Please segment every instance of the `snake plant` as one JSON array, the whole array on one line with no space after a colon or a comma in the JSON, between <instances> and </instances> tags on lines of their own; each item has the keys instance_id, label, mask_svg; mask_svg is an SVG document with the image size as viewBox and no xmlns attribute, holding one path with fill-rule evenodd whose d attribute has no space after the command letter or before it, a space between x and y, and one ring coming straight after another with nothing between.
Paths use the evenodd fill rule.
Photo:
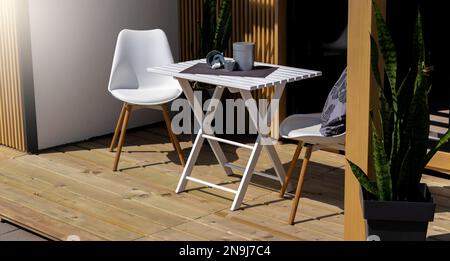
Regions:
<instances>
[{"instance_id":1,"label":"snake plant","mask_svg":"<svg viewBox=\"0 0 450 261\"><path fill-rule=\"evenodd\" d=\"M228 45L232 30L232 20L231 9L232 5L231 0L203 0L203 16L201 30L201 54L204 58L208 52L213 50L217 50L221 52L224 52ZM216 9L219 7L219 10Z\"/></svg>"},{"instance_id":2,"label":"snake plant","mask_svg":"<svg viewBox=\"0 0 450 261\"><path fill-rule=\"evenodd\" d=\"M450 140L450 130L445 134L434 148L428 150L430 119L428 96L431 89L431 81L430 77L432 69L425 46L421 14L419 7L415 27L415 32L413 46L413 61L408 73L403 79L399 79L396 47L386 23L378 7L374 4L378 42L371 34L372 64L373 72L378 88L379 98L379 107L376 114L371 115L373 128L372 135L372 154L375 172L375 180L371 181L359 166L349 161L350 166L354 174L364 188L380 201L424 201L424 196L420 194L419 186L424 168L440 148ZM383 82L378 66L380 52L382 55L386 80ZM380 124L374 124L378 119L374 117L378 117Z\"/></svg>"}]
</instances>

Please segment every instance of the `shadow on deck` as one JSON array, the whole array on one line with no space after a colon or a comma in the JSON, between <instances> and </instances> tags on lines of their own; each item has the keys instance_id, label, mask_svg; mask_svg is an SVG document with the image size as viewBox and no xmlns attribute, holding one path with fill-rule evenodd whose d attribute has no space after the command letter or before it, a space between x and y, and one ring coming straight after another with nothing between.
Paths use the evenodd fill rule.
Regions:
<instances>
[{"instance_id":1,"label":"shadow on deck","mask_svg":"<svg viewBox=\"0 0 450 261\"><path fill-rule=\"evenodd\" d=\"M120 172L111 172L114 155L108 149L111 136L101 137L40 152L38 155L26 155L0 146L0 216L51 239L66 240L69 235L77 235L83 240L342 240L344 229L343 203L344 183L344 156L322 151L314 153L306 178L295 225L290 227L287 222L292 200L278 198L280 184L266 178L254 176L248 190L241 210L230 212L232 194L188 182L187 192L179 194L173 193L182 169L167 137L164 126L157 125L130 131L127 135L127 143L119 165ZM435 222L430 225L430 240L447 240L450 232L450 215L449 211L450 181L427 176L423 179L429 183L439 207ZM192 176L235 189L242 173L237 172L228 178L217 163L212 160L210 148L204 146ZM249 151L224 145L223 149L229 161L242 166L249 157ZM295 149L295 144L279 144L276 148L286 169ZM263 153L257 165L257 171L274 173L267 156ZM190 136L182 136L179 141L187 157L192 144ZM252 142L251 137L239 137L239 142Z\"/></svg>"}]
</instances>

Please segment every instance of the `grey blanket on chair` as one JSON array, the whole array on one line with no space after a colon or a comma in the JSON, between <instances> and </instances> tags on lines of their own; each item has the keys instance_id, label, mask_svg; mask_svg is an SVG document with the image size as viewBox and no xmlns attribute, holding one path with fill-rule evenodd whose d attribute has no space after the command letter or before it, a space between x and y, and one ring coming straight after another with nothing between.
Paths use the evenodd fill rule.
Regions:
<instances>
[{"instance_id":1,"label":"grey blanket on chair","mask_svg":"<svg viewBox=\"0 0 450 261\"><path fill-rule=\"evenodd\" d=\"M320 131L325 137L329 137L339 135L345 133L346 129L346 106L347 84L347 69L345 69L336 83L332 89L328 97L321 116L322 125Z\"/></svg>"}]
</instances>

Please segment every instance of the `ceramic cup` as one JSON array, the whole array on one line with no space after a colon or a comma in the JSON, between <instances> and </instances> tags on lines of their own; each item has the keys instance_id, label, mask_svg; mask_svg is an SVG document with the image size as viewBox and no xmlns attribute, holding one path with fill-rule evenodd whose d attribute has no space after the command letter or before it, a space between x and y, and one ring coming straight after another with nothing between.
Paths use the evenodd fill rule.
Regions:
<instances>
[{"instance_id":1,"label":"ceramic cup","mask_svg":"<svg viewBox=\"0 0 450 261\"><path fill-rule=\"evenodd\" d=\"M238 69L242 71L248 71L253 69L254 65L254 55L255 45L254 43L244 42L237 42L233 44L233 58L236 62Z\"/></svg>"},{"instance_id":2,"label":"ceramic cup","mask_svg":"<svg viewBox=\"0 0 450 261\"><path fill-rule=\"evenodd\" d=\"M230 72L234 71L235 70L236 62L234 61L227 61L224 63L224 67L225 71Z\"/></svg>"}]
</instances>

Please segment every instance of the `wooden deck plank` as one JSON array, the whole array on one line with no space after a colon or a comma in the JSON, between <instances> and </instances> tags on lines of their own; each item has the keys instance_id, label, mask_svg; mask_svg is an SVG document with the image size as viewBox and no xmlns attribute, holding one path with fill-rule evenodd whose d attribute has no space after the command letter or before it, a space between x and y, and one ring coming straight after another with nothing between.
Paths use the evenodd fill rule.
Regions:
<instances>
[{"instance_id":1,"label":"wooden deck plank","mask_svg":"<svg viewBox=\"0 0 450 261\"><path fill-rule=\"evenodd\" d=\"M288 239L278 236L280 235L275 235L266 231L256 230L252 227L245 224L239 223L234 221L230 219L224 218L222 216L215 213L205 217L198 219L197 221L204 224L208 224L210 226L214 226L218 227L223 230L233 231L232 233L239 235L248 240L269 241L283 241Z\"/></svg>"},{"instance_id":2,"label":"wooden deck plank","mask_svg":"<svg viewBox=\"0 0 450 261\"><path fill-rule=\"evenodd\" d=\"M70 153L70 154L83 159L89 160L94 156L90 153L86 153L91 151L90 150L85 148L86 147L75 146L71 145L71 146L57 148L55 149L60 150L63 152ZM102 154L98 153L95 158L96 162L99 166L112 168L114 160L114 157L106 154ZM123 168L132 168L139 167L139 165L137 165L133 162L127 161L126 159L122 159L120 163L121 163L120 167Z\"/></svg>"},{"instance_id":3,"label":"wooden deck plank","mask_svg":"<svg viewBox=\"0 0 450 261\"><path fill-rule=\"evenodd\" d=\"M438 152L435 156L430 162L427 167L432 170L433 170L445 173L450 175L450 153L440 152Z\"/></svg>"},{"instance_id":4,"label":"wooden deck plank","mask_svg":"<svg viewBox=\"0 0 450 261\"><path fill-rule=\"evenodd\" d=\"M22 156L27 154L27 153L16 150L15 149L9 148L5 146L0 145L0 161L2 160L11 159L13 158Z\"/></svg>"},{"instance_id":5,"label":"wooden deck plank","mask_svg":"<svg viewBox=\"0 0 450 261\"><path fill-rule=\"evenodd\" d=\"M163 197L171 197L175 195L174 190L173 192L175 186L165 186L164 184L160 184L154 181L158 181L172 179L175 183L178 179L178 175L167 173L163 171L150 173L148 169L141 168L129 170L123 173L118 174L104 168L99 168L94 164L71 156L66 153L59 153L54 153L44 154L40 156L50 160L51 160L63 163L68 166L78 168L81 172L88 173L111 180L111 181L128 185L139 190L146 190L158 194ZM208 210L209 211L213 211L218 209L222 209L226 207L224 204L207 203L204 199L194 198L196 205ZM192 204L192 199L184 199L186 198L183 193L174 200L185 201L187 204L187 200Z\"/></svg>"},{"instance_id":6,"label":"wooden deck plank","mask_svg":"<svg viewBox=\"0 0 450 261\"><path fill-rule=\"evenodd\" d=\"M254 213L270 217L277 220L281 222L287 222L291 207L293 201L279 199L275 193L269 197L263 197L251 202L253 206L248 209L255 209L261 213ZM297 220L301 222L312 220L327 220L330 222L334 221L333 224L334 226L338 225L343 226L342 220L338 219L334 219L331 217L342 215L344 211L339 209L335 210L330 210L333 208L323 207L323 205L315 204L315 201L308 200L303 198L300 199L299 208L297 214ZM268 210L265 209L269 206Z\"/></svg>"},{"instance_id":7,"label":"wooden deck plank","mask_svg":"<svg viewBox=\"0 0 450 261\"><path fill-rule=\"evenodd\" d=\"M174 191L175 185L178 180L178 174L162 172L161 171L150 173L148 169L142 168L132 169L125 171L122 173L116 173L104 168L99 168L94 164L72 156L65 153L62 154L58 153L52 153L50 154L41 155L41 156L48 159L62 162L66 165L78 168L85 168L87 173L93 173L100 177L106 178L114 182L125 184L141 190L151 190L151 192L156 193L164 197L170 197L174 195ZM196 203L207 209L211 209L223 208L226 206L222 204L208 204L203 200L199 199ZM178 198L182 201L185 198L182 193ZM167 184L166 180L172 181Z\"/></svg>"},{"instance_id":8,"label":"wooden deck plank","mask_svg":"<svg viewBox=\"0 0 450 261\"><path fill-rule=\"evenodd\" d=\"M236 241L249 240L249 238L243 236L236 233L229 229L223 229L217 226L212 225L205 223L201 223L196 220L176 226L173 228L197 237L201 237L207 240L220 241Z\"/></svg>"},{"instance_id":9,"label":"wooden deck plank","mask_svg":"<svg viewBox=\"0 0 450 261\"><path fill-rule=\"evenodd\" d=\"M279 183L263 178L254 176L245 199L242 210L231 212L229 208L233 198L231 194L189 182L187 192L179 194L174 193L182 169L168 139L163 124L129 132L120 163L121 172L110 171L115 154L108 151L110 137L103 137L42 152L37 155L29 155L0 146L0 217L36 232L50 239L66 240L69 235L79 235L82 240L138 240L142 241L169 240L339 240L343 239L343 216L344 156L319 150L313 154L311 166L306 177L295 226L288 225L287 220L291 205L290 193L285 200L278 197ZM429 240L447 240L450 233L450 180L424 176L423 181L429 185L438 206L434 221L429 225ZM194 170L194 176L216 183L229 183L228 187L235 188L240 179L240 173L231 177L223 175L223 170L211 157L211 151L205 147ZM250 154L247 150L224 145L224 152L234 164L244 165ZM292 144L279 144L276 149L286 169L296 147ZM267 155L263 154L257 166L259 171L273 172ZM189 136L180 136L181 145L187 157L192 144ZM251 144L252 137L236 137L242 143Z\"/></svg>"},{"instance_id":10,"label":"wooden deck plank","mask_svg":"<svg viewBox=\"0 0 450 261\"><path fill-rule=\"evenodd\" d=\"M94 186L100 189L116 193L123 196L124 198L138 202L147 205L152 206L156 208L182 217L195 218L207 215L208 213L200 208L190 205L179 204L178 202L163 197L151 191L144 191L128 185L118 182L110 181L112 180L96 175L88 175L81 173L78 169L70 167L47 160L37 156L31 156L18 159L18 160L28 164L32 164L33 166L64 175L74 177L81 183L87 186Z\"/></svg>"},{"instance_id":11,"label":"wooden deck plank","mask_svg":"<svg viewBox=\"0 0 450 261\"><path fill-rule=\"evenodd\" d=\"M296 222L295 227L323 234L335 238L332 240L340 240L343 233L343 224L334 223L319 219L333 216L334 215L341 215L338 213L334 213L330 211L321 211L305 204L301 204L299 207L298 214L296 218ZM243 210L248 216L253 218L258 217L262 219L270 219L273 223L277 223L289 229L291 226L287 224L288 216L291 206L291 201L275 201L271 203L268 203L263 199L256 201L254 205L260 205L257 207L251 207ZM264 208L260 206L267 206Z\"/></svg>"},{"instance_id":12,"label":"wooden deck plank","mask_svg":"<svg viewBox=\"0 0 450 261\"><path fill-rule=\"evenodd\" d=\"M57 240L66 240L71 235L76 235L85 241L92 241L105 240L106 238L94 234L71 224L66 223L54 218L53 216L46 215L27 207L22 206L16 202L1 198L0 199L0 218L13 222L18 225L31 231L33 231L47 238Z\"/></svg>"},{"instance_id":13,"label":"wooden deck plank","mask_svg":"<svg viewBox=\"0 0 450 261\"><path fill-rule=\"evenodd\" d=\"M155 223L150 219L138 216L132 214L93 200L82 197L74 198L70 198L62 197L65 195L59 191L57 192L44 192L40 194L41 197L50 200L60 197L65 198L58 203L66 208L70 208L90 216L94 217L99 220L109 223L126 230L144 236L166 229L165 226Z\"/></svg>"},{"instance_id":14,"label":"wooden deck plank","mask_svg":"<svg viewBox=\"0 0 450 261\"><path fill-rule=\"evenodd\" d=\"M22 190L35 196L58 204L95 218L104 222L117 226L126 230L134 232L143 236L149 234L165 229L166 227L154 224L151 220L142 218L106 205L94 200L86 199L79 195L70 192L64 189L64 184L60 182L57 182L57 187L40 181L34 178L21 177L15 173L11 176L4 175L3 169L0 175L0 180L1 182ZM139 227L133 226L133 224L142 224Z\"/></svg>"},{"instance_id":15,"label":"wooden deck plank","mask_svg":"<svg viewBox=\"0 0 450 261\"><path fill-rule=\"evenodd\" d=\"M49 162L45 159L34 156L30 156L29 158L23 160L29 164L33 164L37 168L42 168L57 174L75 177L78 182L86 186L91 186L99 190L115 193L125 199L133 201L146 206L152 207L157 210L176 216L189 219L196 218L209 214L209 213L195 206L191 205L181 204L175 201L163 197L151 191L143 191L131 186L128 186L119 182L112 182L111 180L95 175L87 175L76 170L63 165L60 165L54 162Z\"/></svg>"},{"instance_id":16,"label":"wooden deck plank","mask_svg":"<svg viewBox=\"0 0 450 261\"><path fill-rule=\"evenodd\" d=\"M229 187L236 189L240 180L239 176L235 177L228 177L222 173L223 171L217 163L216 165L196 166L196 167L192 176L202 178L218 184L230 182L235 185L230 185ZM89 148L91 155L87 156L86 150L82 155L78 150L75 154L72 148L65 153L90 161L94 162L97 164L104 164L105 160L102 159L109 156L113 160L114 155L107 151L103 146L93 143L94 142L88 143L85 142L83 146ZM176 182L171 186L175 187L179 176L182 171L181 167L177 167L174 169L161 168L159 164L166 165L165 161L161 162L160 160L161 154L157 154L154 156L149 158L153 160L154 163L150 165L146 165L145 168L148 174L155 174L160 173L165 170L172 171L176 174ZM127 162L135 167L126 168L121 171L125 173L136 171L142 171L141 167L143 162L136 161L131 155L125 153L123 157L127 158ZM246 198L258 197L267 193L265 190L255 187L250 187L246 196ZM210 190L215 194L219 195L229 200L233 199L231 194L222 191ZM190 182L187 188L189 189L200 188L204 188L204 186ZM110 165L103 165L107 169ZM172 168L176 164L171 164ZM100 162L97 157L98 155L100 158ZM167 147L172 145L166 144ZM154 145L158 147L162 145Z\"/></svg>"},{"instance_id":17,"label":"wooden deck plank","mask_svg":"<svg viewBox=\"0 0 450 261\"><path fill-rule=\"evenodd\" d=\"M110 240L134 240L143 236L125 230L118 227L88 216L74 210L66 208L56 203L43 199L38 196L24 192L11 186L11 184L7 184L7 185L0 183L0 189L2 192L0 196L1 199L6 200L52 217L64 223L73 225L90 233Z\"/></svg>"},{"instance_id":18,"label":"wooden deck plank","mask_svg":"<svg viewBox=\"0 0 450 261\"><path fill-rule=\"evenodd\" d=\"M287 225L272 219L266 217L262 217L257 215L249 214L248 211L240 211L234 212L226 211L222 211L217 214L236 223L245 225L257 230L266 232L278 237L284 238L285 240L302 241L309 240L313 241L320 240L335 240L334 238L326 235L317 233L313 233L309 230L305 230L299 227Z\"/></svg>"},{"instance_id":19,"label":"wooden deck plank","mask_svg":"<svg viewBox=\"0 0 450 261\"><path fill-rule=\"evenodd\" d=\"M144 217L149 219L158 224L169 226L180 224L187 221L188 219L177 217L178 216L169 215L154 208L146 206L124 198L121 195L93 187L79 182L76 178L74 179L68 178L62 175L58 175L51 172L44 171L22 164L12 169L8 169L8 165L4 164L0 167L0 171L11 173L15 179L21 176L27 177L31 179L43 181L53 185L59 190L66 190L76 195L97 200L104 204L112 206L120 210L125 211L139 217Z\"/></svg>"},{"instance_id":20,"label":"wooden deck plank","mask_svg":"<svg viewBox=\"0 0 450 261\"><path fill-rule=\"evenodd\" d=\"M245 166L249 156L248 150L241 148L236 148L229 145L223 144L222 147L229 160L236 165ZM140 140L142 144L142 139L148 140L149 142L154 141L155 137L158 137L157 128L146 131L142 131L131 134L134 135L138 135L137 140L134 144L137 144ZM255 170L263 172L268 171L274 174L271 164L265 152L262 155ZM289 161L292 154L293 154L292 147L296 147L289 145L280 145L277 150L286 165L290 163ZM328 172L337 167L343 167L342 156L339 162L328 160L328 162L332 162L330 166L322 165L313 166L315 172L320 173ZM171 144L164 136L157 138L160 142L165 143L166 149L171 150ZM199 162L201 164L210 160L201 158L208 158L211 153L204 153L200 155ZM190 142L182 143L182 147L190 149ZM249 138L242 140L238 140L241 142L252 146L252 143L248 143ZM108 140L96 140L96 142L102 141L102 145L106 147ZM141 145L136 150L143 150L148 145ZM159 145L151 145L150 148L157 148ZM129 150L131 151L137 147L130 147ZM324 152L328 155L333 155L333 153ZM340 159L335 155L329 158L335 158ZM139 155L145 157L143 153ZM150 136L148 134L151 134L155 136ZM205 149L205 151L210 151Z\"/></svg>"},{"instance_id":21,"label":"wooden deck plank","mask_svg":"<svg viewBox=\"0 0 450 261\"><path fill-rule=\"evenodd\" d=\"M150 240L153 238L160 241L206 241L207 239L206 237L202 237L194 235L175 229L167 229L151 235L149 239L148 238L144 238L141 240L145 241Z\"/></svg>"}]
</instances>

